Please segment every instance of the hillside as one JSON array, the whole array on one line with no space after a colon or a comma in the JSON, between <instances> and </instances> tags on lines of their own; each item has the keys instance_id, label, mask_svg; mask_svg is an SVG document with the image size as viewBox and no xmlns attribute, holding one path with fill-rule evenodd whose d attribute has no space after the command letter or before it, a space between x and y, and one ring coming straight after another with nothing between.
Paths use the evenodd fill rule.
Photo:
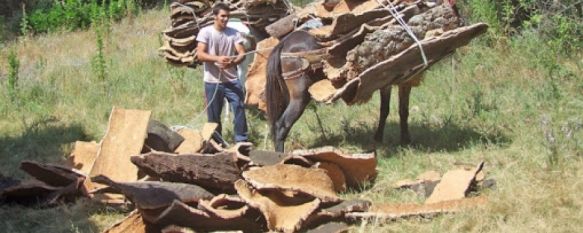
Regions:
<instances>
[{"instance_id":1,"label":"hillside","mask_svg":"<svg viewBox=\"0 0 583 233\"><path fill-rule=\"evenodd\" d=\"M571 57L555 56L537 36L527 34L512 40L491 35L476 41L441 62L426 73L422 85L412 91L410 115L411 146L398 145L399 133L396 94L394 90L389 123L386 128L384 144L377 146L379 178L362 193L347 193L344 197L356 197L385 202L422 201L410 191L397 191L390 187L395 181L416 176L426 170L446 171L454 167L456 162L475 164L484 159L487 176L497 179L496 189L484 191L490 202L484 207L459 214L442 216L429 220L412 219L388 223L365 222L352 228L354 232L577 232L583 230L583 201L580 197L583 190L583 105L583 60L576 50ZM204 115L201 71L197 69L176 68L166 65L155 50L161 45L160 32L169 24L166 10L152 10L114 24L104 38L107 73L104 80L99 79L95 69L97 50L94 30L54 33L26 38L0 45L0 143L1 173L6 176L23 177L17 166L24 159L51 162L65 160L75 140L99 140L105 132L110 109L114 106L152 110L152 117L169 125L201 126L206 120ZM287 141L287 150L330 145L355 152L371 150L378 117L379 100L377 96L369 103L357 106L347 106L341 102L331 105L315 105L307 110L294 127ZM125 213L80 199L76 204L47 209L34 209L16 206L0 206L0 230L7 232L98 232L122 217ZM267 123L258 111L248 110L251 140L261 149L272 149L271 143L265 140L268 132ZM20 62L18 85L11 96L7 83L11 50ZM226 138L232 138L231 123L225 121ZM315 113L322 119L321 128Z\"/></svg>"}]
</instances>

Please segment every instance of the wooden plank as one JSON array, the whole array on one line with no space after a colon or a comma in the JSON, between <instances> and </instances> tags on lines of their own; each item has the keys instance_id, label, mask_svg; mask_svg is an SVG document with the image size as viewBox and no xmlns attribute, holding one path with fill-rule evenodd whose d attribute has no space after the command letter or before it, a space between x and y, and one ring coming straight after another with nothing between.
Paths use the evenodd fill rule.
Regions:
<instances>
[{"instance_id":1,"label":"wooden plank","mask_svg":"<svg viewBox=\"0 0 583 233\"><path fill-rule=\"evenodd\" d=\"M146 133L151 113L150 111L136 110L131 110L114 107L110 116L108 128L104 138L99 149L97 158L91 171L89 176L105 175L116 181L123 182L136 181L138 169L130 162L130 156L137 155L141 152L147 133Z\"/></svg>"}]
</instances>

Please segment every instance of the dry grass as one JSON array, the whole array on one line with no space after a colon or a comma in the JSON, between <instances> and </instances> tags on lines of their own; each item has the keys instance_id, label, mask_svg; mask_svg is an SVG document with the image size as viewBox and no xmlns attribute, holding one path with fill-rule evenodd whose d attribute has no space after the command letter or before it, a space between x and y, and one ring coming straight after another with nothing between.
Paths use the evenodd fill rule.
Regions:
<instances>
[{"instance_id":1,"label":"dry grass","mask_svg":"<svg viewBox=\"0 0 583 233\"><path fill-rule=\"evenodd\" d=\"M365 222L352 228L354 232L580 232L583 228L582 173L583 139L583 60L579 57L558 62L553 59L545 59L549 54L543 43L528 35L501 45L489 45L484 41L476 42L432 68L422 86L412 91L410 123L413 145L398 146L398 122L394 100L384 143L377 147L380 176L366 191L344 194L348 198L357 197L379 202L422 202L413 192L392 190L389 185L398 180L413 177L428 169L444 172L454 167L456 161L472 163L485 159L488 176L497 180L497 189L482 192L491 200L487 206L462 213L429 219L411 219L387 223ZM79 140L100 140L105 130L111 106L151 109L154 117L170 125L187 124L196 127L205 121L204 116L195 118L202 109L202 82L199 70L169 68L157 54L156 50L160 45L158 34L168 24L166 11L154 10L114 26L106 41L107 81L98 81L91 68L91 59L95 54L95 37L92 31L49 34L0 46L0 79L4 84L7 68L6 53L11 49L16 49L21 63L18 101L11 102L3 83L0 98L0 169L4 175L23 176L16 168L22 159L31 159L52 162L62 160L70 151L72 142ZM322 135L313 110L307 110L291 132L286 149L333 145L349 151L364 151L372 148L372 135L375 130L379 103L376 97L366 105L348 106L340 102L330 106L317 105L317 111L324 121ZM15 206L0 206L0 230L9 232L98 232L122 217L123 213L83 200L74 204L48 209L31 209ZM272 148L262 140L267 132L264 120L253 111L249 111L251 138L261 148ZM232 136L230 123L225 123L226 137ZM548 68L557 63L559 68Z\"/></svg>"}]
</instances>

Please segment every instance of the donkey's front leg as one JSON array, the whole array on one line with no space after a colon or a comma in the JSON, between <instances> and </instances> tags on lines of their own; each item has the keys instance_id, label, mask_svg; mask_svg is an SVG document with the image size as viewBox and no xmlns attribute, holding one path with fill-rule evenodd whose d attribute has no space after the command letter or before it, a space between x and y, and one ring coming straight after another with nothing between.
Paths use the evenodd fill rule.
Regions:
<instances>
[{"instance_id":1,"label":"donkey's front leg","mask_svg":"<svg viewBox=\"0 0 583 233\"><path fill-rule=\"evenodd\" d=\"M378 125L377 130L374 137L375 141L379 143L382 142L384 134L384 130L386 122L386 120L389 114L390 108L390 103L391 87L392 86L388 85L387 86L382 88L379 90L380 96L380 113Z\"/></svg>"},{"instance_id":2,"label":"donkey's front leg","mask_svg":"<svg viewBox=\"0 0 583 233\"><path fill-rule=\"evenodd\" d=\"M407 84L402 84L404 85L399 85L399 108L400 122L401 136L400 140L401 144L408 144L411 142L410 137L408 124L409 108L409 100L412 86Z\"/></svg>"}]
</instances>

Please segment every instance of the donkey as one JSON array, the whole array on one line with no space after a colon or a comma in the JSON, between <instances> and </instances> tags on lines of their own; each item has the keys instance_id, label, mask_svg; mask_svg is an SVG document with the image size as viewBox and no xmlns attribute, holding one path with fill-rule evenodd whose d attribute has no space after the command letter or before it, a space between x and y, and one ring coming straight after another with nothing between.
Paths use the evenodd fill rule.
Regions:
<instances>
[{"instance_id":1,"label":"donkey","mask_svg":"<svg viewBox=\"0 0 583 233\"><path fill-rule=\"evenodd\" d=\"M268 59L267 68L267 76L265 93L267 105L267 114L271 128L272 139L274 143L276 151L284 152L284 142L293 125L300 117L311 99L308 89L312 84L321 79L325 78L322 69L301 71L305 68L300 59L282 59L282 54L304 52L317 50L322 48L315 38L307 32L299 30L289 34L274 47ZM408 125L409 105L409 100L412 86L412 82L406 82L399 85L400 142L407 145L410 141ZM380 106L380 115L377 129L374 138L376 142L382 142L385 125L389 112L389 106L391 90L391 85L387 86L380 88L381 103ZM281 74L289 74L294 73L292 76L286 76Z\"/></svg>"}]
</instances>

